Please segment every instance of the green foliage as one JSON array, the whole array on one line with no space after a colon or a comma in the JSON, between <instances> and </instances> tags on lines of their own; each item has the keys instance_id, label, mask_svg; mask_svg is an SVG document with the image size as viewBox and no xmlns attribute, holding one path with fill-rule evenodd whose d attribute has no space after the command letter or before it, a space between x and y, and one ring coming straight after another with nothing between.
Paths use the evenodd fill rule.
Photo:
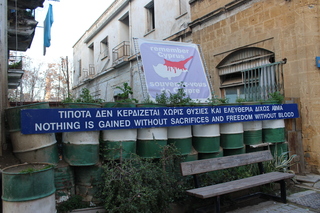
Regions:
<instances>
[{"instance_id":1,"label":"green foliage","mask_svg":"<svg viewBox=\"0 0 320 213\"><path fill-rule=\"evenodd\" d=\"M82 201L83 198L79 195L73 195L75 196L71 196L68 200L63 202L57 206L57 212L60 213L67 213L75 209L77 209L86 208L90 206L86 203Z\"/></svg>"},{"instance_id":2,"label":"green foliage","mask_svg":"<svg viewBox=\"0 0 320 213\"><path fill-rule=\"evenodd\" d=\"M119 94L118 93L119 100L116 100L116 102L133 103L138 103L138 100L133 98L129 98L133 93L132 89L127 82L125 82L122 87L118 86L116 88L121 90L123 92Z\"/></svg>"},{"instance_id":3,"label":"green foliage","mask_svg":"<svg viewBox=\"0 0 320 213\"><path fill-rule=\"evenodd\" d=\"M206 173L199 175L201 182L201 186L206 186L214 184L222 183L249 177L260 174L259 169L257 163L228 169L227 169ZM275 156L273 160L263 163L265 172L275 172L273 171L283 172L294 173L290 168L294 163L292 162L296 155L291 155L289 158L289 152L284 152L280 154Z\"/></svg>"},{"instance_id":4,"label":"green foliage","mask_svg":"<svg viewBox=\"0 0 320 213\"><path fill-rule=\"evenodd\" d=\"M291 169L290 171L290 167L296 163L293 163L294 158L297 156L296 154L289 156L289 152L288 151L277 154L279 153L275 153L274 159L271 161L266 163L265 166L267 172L277 171L282 172L290 173L294 173Z\"/></svg>"},{"instance_id":5,"label":"green foliage","mask_svg":"<svg viewBox=\"0 0 320 213\"><path fill-rule=\"evenodd\" d=\"M75 100L73 96L71 96L73 95L69 93L68 95L69 96L60 102L65 103L71 103L75 102Z\"/></svg>"},{"instance_id":6,"label":"green foliage","mask_svg":"<svg viewBox=\"0 0 320 213\"><path fill-rule=\"evenodd\" d=\"M177 93L169 93L169 96L166 95L168 94L164 91L163 91L159 94L156 95L156 102L160 104L179 105L189 105L195 102L186 94L185 89L185 84L182 82L179 83L179 89L178 87Z\"/></svg>"},{"instance_id":7,"label":"green foliage","mask_svg":"<svg viewBox=\"0 0 320 213\"><path fill-rule=\"evenodd\" d=\"M33 168L28 168L20 171L19 173L22 174L29 174L40 171L48 169L54 167L53 165L47 165L42 168L37 168L39 169Z\"/></svg>"},{"instance_id":8,"label":"green foliage","mask_svg":"<svg viewBox=\"0 0 320 213\"><path fill-rule=\"evenodd\" d=\"M284 101L284 97L281 93L277 91L278 92L270 93L269 92L270 99L269 97L268 101L273 101L277 103L278 104L282 104Z\"/></svg>"},{"instance_id":9,"label":"green foliage","mask_svg":"<svg viewBox=\"0 0 320 213\"><path fill-rule=\"evenodd\" d=\"M159 94L156 94L156 99L155 97L156 103L165 105L168 104L169 101L167 95L165 91L163 91Z\"/></svg>"},{"instance_id":10,"label":"green foliage","mask_svg":"<svg viewBox=\"0 0 320 213\"><path fill-rule=\"evenodd\" d=\"M236 102L239 103L247 102L247 100L243 98L238 98L237 97Z\"/></svg>"},{"instance_id":11,"label":"green foliage","mask_svg":"<svg viewBox=\"0 0 320 213\"><path fill-rule=\"evenodd\" d=\"M20 62L16 62L8 65L8 69L20 69L18 68L22 69L22 60L18 61Z\"/></svg>"},{"instance_id":12,"label":"green foliage","mask_svg":"<svg viewBox=\"0 0 320 213\"><path fill-rule=\"evenodd\" d=\"M192 103L192 99L188 96L187 95L184 89L185 85L181 84L181 86L178 90L177 93L171 94L173 93L170 93L169 100L169 104L174 105L187 105L191 103Z\"/></svg>"},{"instance_id":13,"label":"green foliage","mask_svg":"<svg viewBox=\"0 0 320 213\"><path fill-rule=\"evenodd\" d=\"M163 150L164 157L160 160L143 159L136 155L129 159L126 159L122 161L108 161L104 167L104 183L102 187L102 195L101 197L105 207L109 213L138 213L142 212L147 213L157 213L170 212L170 206L169 204L185 194L185 188L181 182L181 178L178 179L176 173L173 173L171 169L176 166L175 160L174 149L166 146Z\"/></svg>"},{"instance_id":14,"label":"green foliage","mask_svg":"<svg viewBox=\"0 0 320 213\"><path fill-rule=\"evenodd\" d=\"M70 93L66 99L62 100L62 103L100 103L100 104L105 101L102 99L95 99L90 93L89 89L85 88L83 88L81 93L79 97L78 98L74 98Z\"/></svg>"},{"instance_id":15,"label":"green foliage","mask_svg":"<svg viewBox=\"0 0 320 213\"><path fill-rule=\"evenodd\" d=\"M227 103L229 102L229 99L227 98L219 98L213 93L212 92L212 97L207 99L207 103L211 105L217 105Z\"/></svg>"},{"instance_id":16,"label":"green foliage","mask_svg":"<svg viewBox=\"0 0 320 213\"><path fill-rule=\"evenodd\" d=\"M254 164L250 164L252 165L247 165L233 168L210 172L199 175L199 176L201 180L201 186L206 186L214 184L222 183L240 179L245 178L259 174L258 166Z\"/></svg>"},{"instance_id":17,"label":"green foliage","mask_svg":"<svg viewBox=\"0 0 320 213\"><path fill-rule=\"evenodd\" d=\"M152 100L151 100L149 96L145 99L144 99L142 103L147 104L153 104L156 103Z\"/></svg>"}]
</instances>

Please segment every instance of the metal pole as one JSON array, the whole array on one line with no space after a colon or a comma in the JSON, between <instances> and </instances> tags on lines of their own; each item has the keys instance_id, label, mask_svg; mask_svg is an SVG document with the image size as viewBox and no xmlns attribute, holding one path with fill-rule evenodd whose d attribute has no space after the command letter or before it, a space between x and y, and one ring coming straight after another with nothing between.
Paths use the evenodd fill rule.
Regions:
<instances>
[{"instance_id":1,"label":"metal pole","mask_svg":"<svg viewBox=\"0 0 320 213\"><path fill-rule=\"evenodd\" d=\"M66 65L67 79L67 94L68 92L67 97L69 98L70 91L69 87L70 89L69 82L69 76L68 61L68 56L66 56Z\"/></svg>"},{"instance_id":2,"label":"metal pole","mask_svg":"<svg viewBox=\"0 0 320 213\"><path fill-rule=\"evenodd\" d=\"M4 111L7 107L8 99L7 101L8 87L7 77L8 61L8 53L7 32L7 9L8 11L7 4L7 0L0 0L0 54L0 97L1 95L0 102L0 156L2 156L2 146L6 144L5 137L5 126Z\"/></svg>"}]
</instances>

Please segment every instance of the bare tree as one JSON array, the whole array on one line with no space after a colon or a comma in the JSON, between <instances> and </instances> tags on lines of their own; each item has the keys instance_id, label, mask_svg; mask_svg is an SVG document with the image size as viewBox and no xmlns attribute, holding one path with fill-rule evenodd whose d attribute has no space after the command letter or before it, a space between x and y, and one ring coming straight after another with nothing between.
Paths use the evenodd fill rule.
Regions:
<instances>
[{"instance_id":1,"label":"bare tree","mask_svg":"<svg viewBox=\"0 0 320 213\"><path fill-rule=\"evenodd\" d=\"M22 101L40 101L41 99L40 93L41 93L43 87L44 81L42 67L43 67L43 63L35 64L30 57L26 57L25 56L23 65L24 73L21 82L22 91L20 92L23 94L23 98L24 97Z\"/></svg>"},{"instance_id":2,"label":"bare tree","mask_svg":"<svg viewBox=\"0 0 320 213\"><path fill-rule=\"evenodd\" d=\"M62 67L62 65L57 63L49 63L47 69L45 73L45 90L44 99L50 101L60 101L68 96L68 89L67 85L68 85L67 79L63 72Z\"/></svg>"},{"instance_id":3,"label":"bare tree","mask_svg":"<svg viewBox=\"0 0 320 213\"><path fill-rule=\"evenodd\" d=\"M9 90L9 97L11 101L22 101L20 102L29 101L31 102L36 101L60 101L68 97L69 91L69 72L67 59L61 58L61 63L38 63L34 60L28 57L24 57L23 62L23 66L24 74L21 80L20 86L14 90Z\"/></svg>"}]
</instances>

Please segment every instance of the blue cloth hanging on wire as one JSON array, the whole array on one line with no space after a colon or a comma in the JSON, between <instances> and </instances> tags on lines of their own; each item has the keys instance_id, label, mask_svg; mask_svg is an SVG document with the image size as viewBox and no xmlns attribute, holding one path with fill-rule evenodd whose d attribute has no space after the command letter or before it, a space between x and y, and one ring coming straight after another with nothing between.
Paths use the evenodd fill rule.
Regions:
<instances>
[{"instance_id":1,"label":"blue cloth hanging on wire","mask_svg":"<svg viewBox=\"0 0 320 213\"><path fill-rule=\"evenodd\" d=\"M45 56L45 51L46 47L50 47L51 43L51 28L54 20L53 19L53 15L52 6L50 3L49 6L48 10L44 23L44 54Z\"/></svg>"}]
</instances>

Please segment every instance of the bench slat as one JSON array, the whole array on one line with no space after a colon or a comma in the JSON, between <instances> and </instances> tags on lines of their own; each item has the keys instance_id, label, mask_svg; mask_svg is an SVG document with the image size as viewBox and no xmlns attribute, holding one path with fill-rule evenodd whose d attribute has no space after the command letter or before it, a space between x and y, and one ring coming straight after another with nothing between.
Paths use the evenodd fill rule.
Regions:
<instances>
[{"instance_id":1,"label":"bench slat","mask_svg":"<svg viewBox=\"0 0 320 213\"><path fill-rule=\"evenodd\" d=\"M289 173L275 172L271 172L269 173L263 174L246 178L229 182L199 188L188 190L187 191L188 194L198 197L203 199L217 196L233 192L258 186L286 179L293 178L294 174Z\"/></svg>"},{"instance_id":2,"label":"bench slat","mask_svg":"<svg viewBox=\"0 0 320 213\"><path fill-rule=\"evenodd\" d=\"M256 163L272 160L274 158L273 157L269 150L264 151L254 152L250 153L237 155L228 156L224 157L207 159L187 162L184 162L180 164L181 168L181 172L182 176L192 175L197 174L213 171L230 168Z\"/></svg>"}]
</instances>

